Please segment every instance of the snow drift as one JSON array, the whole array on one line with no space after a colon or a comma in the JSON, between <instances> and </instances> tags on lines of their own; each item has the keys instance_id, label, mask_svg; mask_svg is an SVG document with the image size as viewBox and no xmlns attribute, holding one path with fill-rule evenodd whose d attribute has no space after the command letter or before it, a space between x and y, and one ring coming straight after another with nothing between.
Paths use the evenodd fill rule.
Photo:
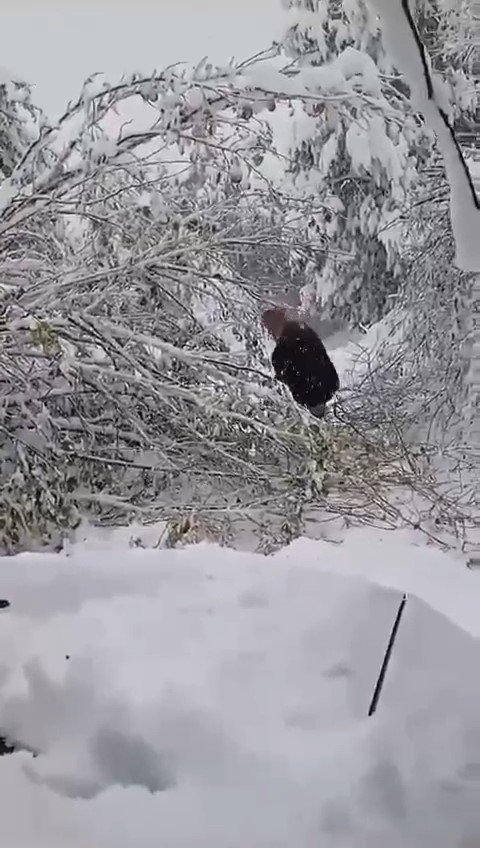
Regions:
<instances>
[{"instance_id":1,"label":"snow drift","mask_svg":"<svg viewBox=\"0 0 480 848\"><path fill-rule=\"evenodd\" d=\"M174 551L95 547L74 548L69 555L24 555L0 561L0 592L12 605L0 613L0 726L9 739L21 742L25 749L0 759L3 841L10 848L159 848L227 848L279 846L465 846L480 835L480 815L476 801L480 766L478 719L478 576L462 567L462 561L420 546L411 534L376 535L371 531L351 532L342 545L300 540L274 557L238 553L209 545ZM402 589L411 593L377 714L367 719L368 707Z\"/></svg>"}]
</instances>

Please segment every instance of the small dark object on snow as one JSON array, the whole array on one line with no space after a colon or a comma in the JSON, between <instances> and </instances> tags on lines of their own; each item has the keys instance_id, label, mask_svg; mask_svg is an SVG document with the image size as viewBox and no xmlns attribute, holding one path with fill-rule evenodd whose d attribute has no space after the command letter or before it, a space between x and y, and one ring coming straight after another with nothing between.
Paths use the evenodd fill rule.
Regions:
<instances>
[{"instance_id":1,"label":"small dark object on snow","mask_svg":"<svg viewBox=\"0 0 480 848\"><path fill-rule=\"evenodd\" d=\"M14 752L14 746L11 746L7 744L5 737L0 737L0 756L10 754Z\"/></svg>"},{"instance_id":2,"label":"small dark object on snow","mask_svg":"<svg viewBox=\"0 0 480 848\"><path fill-rule=\"evenodd\" d=\"M10 603L9 601L4 599L0 599L0 609L5 609L10 607Z\"/></svg>"},{"instance_id":3,"label":"small dark object on snow","mask_svg":"<svg viewBox=\"0 0 480 848\"><path fill-rule=\"evenodd\" d=\"M314 416L321 418L325 415L325 405L339 389L339 380L337 372L322 342L316 332L305 323L287 319L285 308L276 308L265 311L262 316L263 324L277 342L272 355L272 363L277 379L286 384L297 403L308 408Z\"/></svg>"}]
</instances>

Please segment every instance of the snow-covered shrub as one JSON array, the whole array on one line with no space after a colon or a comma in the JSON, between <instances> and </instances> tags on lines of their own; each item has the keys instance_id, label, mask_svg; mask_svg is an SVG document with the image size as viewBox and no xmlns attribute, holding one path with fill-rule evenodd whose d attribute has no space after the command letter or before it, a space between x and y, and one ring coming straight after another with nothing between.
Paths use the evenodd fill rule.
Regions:
<instances>
[{"instance_id":1,"label":"snow-covered shrub","mask_svg":"<svg viewBox=\"0 0 480 848\"><path fill-rule=\"evenodd\" d=\"M77 521L77 508L109 520L179 515L197 508L236 514L252 503L313 498L315 469L324 462L321 429L307 420L282 391L273 386L264 332L259 323L272 256L286 256L292 237L284 224L290 211L280 199L249 185L249 174L265 140L233 111L222 85L230 90L235 71L200 70L161 74L145 79L132 78L112 87L88 80L80 99L67 110L58 127L45 128L1 186L0 229L1 304L3 323L0 369L2 454L1 479L7 512L1 541L6 548L29 543L32 533L47 541L58 527ZM136 105L143 103L136 127L124 127L120 114L125 103ZM253 249L265 280L241 272Z\"/></svg>"},{"instance_id":2,"label":"snow-covered shrub","mask_svg":"<svg viewBox=\"0 0 480 848\"><path fill-rule=\"evenodd\" d=\"M466 331L464 317L465 302L471 287L471 276L454 267L455 248L445 195L446 188L444 180L440 178L435 199L424 203L421 208L418 241L414 235L415 215L412 215L412 243L405 257L405 278L400 288L393 309L384 321L384 331L380 342L371 354L369 363L359 361L359 375L355 389L362 411L361 416L371 423L384 424L393 419L406 442L448 446L458 440L463 407L465 363L461 353Z\"/></svg>"},{"instance_id":3,"label":"snow-covered shrub","mask_svg":"<svg viewBox=\"0 0 480 848\"><path fill-rule=\"evenodd\" d=\"M385 472L399 456L377 426L369 442L355 427L355 417L335 428L307 419L272 380L266 340L258 318L262 307L289 285L317 284L335 260L358 271L361 256L370 264L364 233L345 223L341 198L328 187L337 148L319 181L310 162L303 186L298 161L276 149L273 124L266 116L287 110L298 137L300 111L316 131L322 122L344 148L359 122L358 109L368 107L368 135L392 153L388 180L386 161L370 157L369 171L356 174L355 185L371 189L373 180L385 214L388 192L400 186L402 203L409 196L411 149L431 142L412 114L410 141L404 101L398 91L388 100L376 64L347 43L348 39L323 68L294 64L277 55L216 70L209 65L131 77L111 86L92 78L55 127L43 126L37 140L26 148L0 186L0 302L2 322L0 357L0 483L4 488L3 546L30 544L31 535L56 542L58 530L75 524L79 511L106 520L166 518L173 527L202 527L216 538L228 538L233 519L255 513L263 527L274 513L279 517L279 536L283 541L301 531L304 511L310 503L324 503L341 511L368 514L365 503L394 479ZM382 311L387 289L378 289L356 287L369 322ZM370 232L366 213L367 238L378 245L379 231ZM349 167L363 145L351 144ZM418 249L414 232L408 248ZM371 451L376 438L383 452ZM361 197L353 193L352 210Z\"/></svg>"}]
</instances>

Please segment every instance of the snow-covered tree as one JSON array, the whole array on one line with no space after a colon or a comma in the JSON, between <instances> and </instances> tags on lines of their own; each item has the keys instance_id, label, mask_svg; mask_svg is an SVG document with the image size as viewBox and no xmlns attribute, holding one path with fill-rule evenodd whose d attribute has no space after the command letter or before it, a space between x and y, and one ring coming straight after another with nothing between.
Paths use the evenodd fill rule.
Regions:
<instances>
[{"instance_id":1,"label":"snow-covered tree","mask_svg":"<svg viewBox=\"0 0 480 848\"><path fill-rule=\"evenodd\" d=\"M354 428L337 424L333 438L329 427L306 419L281 388L272 384L266 339L258 318L262 308L288 285L325 282L329 263L353 269L365 240L375 235L367 186L374 187L385 226L396 227L418 177L418 152L428 153L432 139L410 108L397 73L389 79L369 56L346 42L321 67L288 58L277 49L257 59L216 69L207 65L130 77L112 87L93 77L55 126L43 125L36 140L27 147L0 187L0 243L2 339L0 354L0 518L3 545L18 546L29 536L48 538L62 525L69 527L84 511L109 520L180 516L198 510L227 527L233 516L266 504L281 515L280 525L300 528L304 505L337 487L327 507L352 514L352 478L369 491L384 484L378 459L373 474L370 444L357 445ZM328 128L321 169L299 166L302 139L315 138L323 121ZM344 216L349 180L365 202L361 228ZM297 154L279 149L274 120L277 115L289 117L288 129L297 140ZM337 184L329 179L344 151L355 174ZM364 294L367 321L381 312L378 291ZM387 218L389 191L394 199L395 218ZM383 439L384 457L392 460L389 440ZM350 487L336 486L343 473ZM368 124L361 121L361 108L367 108ZM354 505L366 512L364 497ZM361 167L361 150L370 156Z\"/></svg>"},{"instance_id":2,"label":"snow-covered tree","mask_svg":"<svg viewBox=\"0 0 480 848\"><path fill-rule=\"evenodd\" d=\"M301 109L310 119L309 123L298 116L300 140L293 145L291 174L306 192L315 192L325 206L317 217L317 226L344 255L339 259L333 250L319 263L307 263L303 269L306 279L305 298L336 314L340 313L356 322L369 323L381 317L391 306L404 272L403 259L408 240L408 210L416 198L417 189L432 163L433 135L412 108L408 96L408 89L383 47L378 19L363 0L292 0L285 4L289 9L290 24L282 48L291 59L291 68L298 70L312 69L311 78L317 84L301 102ZM463 68L460 56L445 85L445 94L459 117L472 108L474 92ZM421 3L416 13L439 27L441 18L435 5ZM442 27L443 43L450 44L453 24L465 21L459 14L451 12L449 27ZM332 82L344 90L342 97L330 97Z\"/></svg>"},{"instance_id":3,"label":"snow-covered tree","mask_svg":"<svg viewBox=\"0 0 480 848\"><path fill-rule=\"evenodd\" d=\"M30 87L5 69L0 67L0 177L9 177L19 162L29 146L35 138L41 116L40 112L32 104Z\"/></svg>"},{"instance_id":4,"label":"snow-covered tree","mask_svg":"<svg viewBox=\"0 0 480 848\"><path fill-rule=\"evenodd\" d=\"M0 260L4 272L2 293L3 335L0 356L0 420L1 536L4 545L17 546L34 536L47 539L61 526L70 526L84 510L109 518L168 516L199 508L227 518L254 502L284 502L283 514L316 491L324 441L319 428L305 423L301 414L280 390L273 390L263 330L258 319L266 291L241 269L254 244L259 266L267 268L271 251L285 251L283 223L287 213L280 202L271 203L248 183L263 144L260 126L255 133L231 104L232 77L241 76L235 68L217 71L201 67L193 72L170 72L108 86L91 79L56 127L46 127L2 183L0 211ZM141 99L144 126L124 126L121 112L127 102L129 110Z\"/></svg>"},{"instance_id":5,"label":"snow-covered tree","mask_svg":"<svg viewBox=\"0 0 480 848\"><path fill-rule=\"evenodd\" d=\"M448 189L451 232L444 226L441 240L430 237L430 244L434 251L429 258L432 272L419 290L432 303L431 320L421 324L428 346L428 365L437 377L437 396L429 391L428 402L444 409L450 402L451 418L458 427L448 428L456 450L450 452L454 473L453 478L459 489L458 500L463 502L466 520L464 531L473 564L480 562L480 534L478 512L480 503L478 463L480 436L478 411L480 403L480 346L478 316L480 312L480 202L467 160L455 135L456 116L446 92L444 81L435 77L422 38L408 7L400 0L369 0L371 7L379 13L386 45L408 81L415 104L436 136L444 160ZM408 306L407 312L412 320L422 319L422 310L416 310L417 304ZM443 259L450 259L459 269L453 272L448 263L444 272L436 270ZM450 318L450 329L441 323L442 308ZM449 398L448 393L452 385L452 375L457 388ZM438 216L432 225L438 228Z\"/></svg>"}]
</instances>

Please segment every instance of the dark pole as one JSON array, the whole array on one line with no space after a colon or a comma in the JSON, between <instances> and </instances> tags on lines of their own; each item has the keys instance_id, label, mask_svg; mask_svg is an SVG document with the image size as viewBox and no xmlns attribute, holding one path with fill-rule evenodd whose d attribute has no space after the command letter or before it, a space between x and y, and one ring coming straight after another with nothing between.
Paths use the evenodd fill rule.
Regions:
<instances>
[{"instance_id":1,"label":"dark pole","mask_svg":"<svg viewBox=\"0 0 480 848\"><path fill-rule=\"evenodd\" d=\"M388 666L402 616L408 596L404 594L400 603L392 630L374 691L368 712L369 717L375 713L382 690Z\"/></svg>"}]
</instances>

